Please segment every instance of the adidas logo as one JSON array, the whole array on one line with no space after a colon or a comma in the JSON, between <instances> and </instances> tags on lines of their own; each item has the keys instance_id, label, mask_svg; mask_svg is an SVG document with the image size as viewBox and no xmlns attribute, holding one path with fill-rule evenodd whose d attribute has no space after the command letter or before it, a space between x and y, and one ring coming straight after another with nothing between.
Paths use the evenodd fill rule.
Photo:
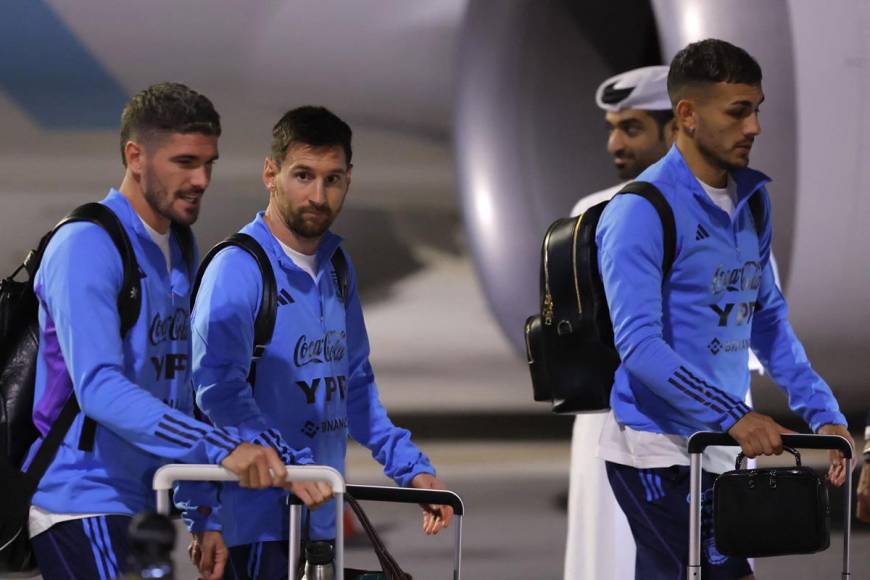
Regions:
<instances>
[{"instance_id":1,"label":"adidas logo","mask_svg":"<svg viewBox=\"0 0 870 580\"><path fill-rule=\"evenodd\" d=\"M289 304L296 302L289 293L285 289L281 289L278 294L277 301L281 306Z\"/></svg>"},{"instance_id":2,"label":"adidas logo","mask_svg":"<svg viewBox=\"0 0 870 580\"><path fill-rule=\"evenodd\" d=\"M710 235L704 227L700 224L699 224L696 231L696 235L695 240L698 241L706 239L710 237Z\"/></svg>"}]
</instances>

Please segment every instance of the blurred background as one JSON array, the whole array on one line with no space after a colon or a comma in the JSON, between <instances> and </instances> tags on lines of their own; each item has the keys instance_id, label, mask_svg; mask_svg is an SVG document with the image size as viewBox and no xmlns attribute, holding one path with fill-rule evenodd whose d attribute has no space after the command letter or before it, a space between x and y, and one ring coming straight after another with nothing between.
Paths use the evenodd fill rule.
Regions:
<instances>
[{"instance_id":1,"label":"blurred background","mask_svg":"<svg viewBox=\"0 0 870 580\"><path fill-rule=\"evenodd\" d=\"M830 383L859 436L868 406L870 311L865 305L870 276L865 250L870 240L870 198L865 194L870 113L870 6L862 0L821 3L813 0L612 0L606 3L559 0L435 0L423 3L394 0L271 0L252 3L210 0L121 3L108 1L15 0L0 7L0 271L9 273L46 230L77 204L102 198L122 177L118 128L121 108L128 97L155 81L178 80L209 96L222 116L221 155L195 231L204 250L249 221L267 200L259 177L274 123L289 107L321 103L347 120L354 129L354 181L337 227L357 265L380 392L395 422L411 429L449 484L466 497L468 514L464 561L469 578L561 578L566 518L556 497L567 488L571 418L552 415L546 405L533 404L522 346L522 321L537 309L540 241L549 222L567 213L577 199L618 182L605 148L607 134L593 92L605 78L633 67L665 63L688 42L712 36L732 41L756 56L764 72L763 134L756 142L752 164L772 176L776 255L793 322L818 370ZM418 578L448 577L449 539L427 540L418 532L418 513L372 509L400 561ZM815 578L837 566L837 546L815 557L759 562L763 578ZM789 415L784 395L761 378L754 387L757 408L796 428L806 428ZM375 463L356 448L350 453L349 481L379 482ZM858 527L854 555L856 577L870 573L870 538ZM808 561L820 564L818 575L807 572Z\"/></svg>"}]
</instances>

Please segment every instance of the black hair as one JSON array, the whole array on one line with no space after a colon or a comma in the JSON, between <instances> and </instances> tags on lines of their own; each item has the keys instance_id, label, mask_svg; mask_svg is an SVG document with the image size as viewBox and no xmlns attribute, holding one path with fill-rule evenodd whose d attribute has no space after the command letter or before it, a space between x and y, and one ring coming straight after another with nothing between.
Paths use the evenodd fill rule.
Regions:
<instances>
[{"instance_id":1,"label":"black hair","mask_svg":"<svg viewBox=\"0 0 870 580\"><path fill-rule=\"evenodd\" d=\"M674 111L669 109L667 110L644 110L657 124L659 129L659 139L663 141L665 134L665 128L668 122L674 119Z\"/></svg>"},{"instance_id":2,"label":"black hair","mask_svg":"<svg viewBox=\"0 0 870 580\"><path fill-rule=\"evenodd\" d=\"M316 106L303 106L291 110L284 114L273 128L270 154L273 161L280 167L286 156L288 148L294 143L301 143L314 147L341 146L344 151L347 164L351 164L352 152L351 144L352 134L350 126L336 115L324 107Z\"/></svg>"},{"instance_id":3,"label":"black hair","mask_svg":"<svg viewBox=\"0 0 870 580\"><path fill-rule=\"evenodd\" d=\"M173 133L199 133L219 137L221 133L220 117L209 99L181 83L165 82L150 86L132 97L122 110L120 139L122 162L126 168L126 161L124 150L126 143L131 139L145 141L152 139L158 134Z\"/></svg>"},{"instance_id":4,"label":"black hair","mask_svg":"<svg viewBox=\"0 0 870 580\"><path fill-rule=\"evenodd\" d=\"M677 53L671 62L667 82L668 93L674 107L683 96L685 89L692 86L722 82L754 85L762 83L762 72L758 63L747 51L728 42L718 39L708 39L690 44Z\"/></svg>"}]
</instances>

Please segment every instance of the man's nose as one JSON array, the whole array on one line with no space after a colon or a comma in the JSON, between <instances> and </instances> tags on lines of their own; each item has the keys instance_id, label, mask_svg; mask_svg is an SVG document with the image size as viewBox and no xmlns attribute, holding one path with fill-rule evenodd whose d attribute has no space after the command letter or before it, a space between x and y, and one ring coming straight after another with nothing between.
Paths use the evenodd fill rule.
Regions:
<instances>
[{"instance_id":1,"label":"man's nose","mask_svg":"<svg viewBox=\"0 0 870 580\"><path fill-rule=\"evenodd\" d=\"M625 142L622 136L620 131L612 131L608 137L607 148L608 153L613 155L625 148Z\"/></svg>"}]
</instances>

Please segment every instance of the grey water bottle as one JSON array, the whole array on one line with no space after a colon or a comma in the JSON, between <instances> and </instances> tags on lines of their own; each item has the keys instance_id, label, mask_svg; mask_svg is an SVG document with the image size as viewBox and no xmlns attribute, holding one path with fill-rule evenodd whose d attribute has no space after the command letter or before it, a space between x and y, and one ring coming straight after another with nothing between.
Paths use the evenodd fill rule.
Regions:
<instances>
[{"instance_id":1,"label":"grey water bottle","mask_svg":"<svg viewBox=\"0 0 870 580\"><path fill-rule=\"evenodd\" d=\"M309 542L305 549L306 565L303 580L334 580L335 574L334 563L334 550L333 546L330 542L320 541Z\"/></svg>"}]
</instances>

